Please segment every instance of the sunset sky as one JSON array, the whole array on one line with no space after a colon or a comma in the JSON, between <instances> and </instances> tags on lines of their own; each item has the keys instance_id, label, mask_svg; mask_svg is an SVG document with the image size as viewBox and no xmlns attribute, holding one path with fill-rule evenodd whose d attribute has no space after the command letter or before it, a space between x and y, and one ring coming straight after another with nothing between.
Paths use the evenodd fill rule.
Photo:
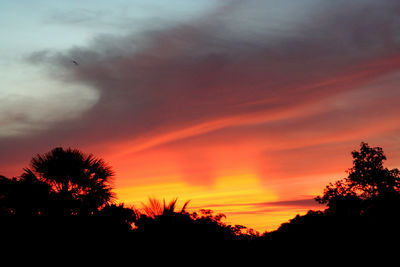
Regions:
<instances>
[{"instance_id":1,"label":"sunset sky","mask_svg":"<svg viewBox=\"0 0 400 267\"><path fill-rule=\"evenodd\" d=\"M311 209L324 209L312 199L321 193L327 184L346 176L346 170L352 166L351 151L358 149L361 141L382 147L388 158L386 166L392 168L400 166L400 0L268 0L252 1L200 0L125 0L60 1L42 0L0 0L0 174L11 177L20 175L33 156L59 146L76 148L104 159L115 171L114 186L119 202L137 206L151 197L169 200L178 197L178 204L190 200L189 208L195 210L205 208L226 214L225 223L241 224L261 232L273 230L296 215Z\"/></svg>"}]
</instances>

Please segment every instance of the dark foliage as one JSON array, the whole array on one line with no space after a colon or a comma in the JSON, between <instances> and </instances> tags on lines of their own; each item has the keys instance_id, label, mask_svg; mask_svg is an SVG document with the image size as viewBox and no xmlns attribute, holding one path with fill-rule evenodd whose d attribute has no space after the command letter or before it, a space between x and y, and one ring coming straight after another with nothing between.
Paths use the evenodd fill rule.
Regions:
<instances>
[{"instance_id":1,"label":"dark foliage","mask_svg":"<svg viewBox=\"0 0 400 267\"><path fill-rule=\"evenodd\" d=\"M184 210L188 203L187 201L179 212L175 210L177 199L173 200L167 206L164 201L163 205L158 201L150 198L150 205L144 207L143 211L136 209L136 217L135 224L137 228L135 232L136 236L143 239L169 243L174 242L190 244L194 243L199 244L220 245L234 242L238 243L246 241L257 235L249 230L249 233L243 233L245 227L237 225L233 227L222 222L225 215L221 214L214 215L211 210L202 210L190 213Z\"/></svg>"},{"instance_id":2,"label":"dark foliage","mask_svg":"<svg viewBox=\"0 0 400 267\"><path fill-rule=\"evenodd\" d=\"M1 232L4 236L17 237L30 237L54 239L75 239L79 236L89 237L102 236L121 235L131 231L135 215L133 211L122 204L118 205L112 203L113 195L111 191L110 180L113 174L111 168L106 165L102 159L98 159L91 155L86 155L75 149L68 149L56 148L43 155L38 155L31 160L30 168L24 168L24 172L20 177L10 179L0 176L0 196Z\"/></svg>"},{"instance_id":3,"label":"dark foliage","mask_svg":"<svg viewBox=\"0 0 400 267\"><path fill-rule=\"evenodd\" d=\"M353 167L348 170L348 176L326 187L322 196L315 198L320 203L326 205L326 209L322 211L310 211L305 215L298 215L287 223L283 223L278 230L260 235L252 230L240 225L231 226L223 222L224 214L215 214L210 210L201 210L195 213L186 211L189 202L185 202L180 210L177 209L177 198L168 203L152 199L141 208L129 208L112 202L113 198L109 181L113 174L112 170L101 159L97 159L91 155L87 156L78 150L57 148L43 155L38 155L32 159L31 164L20 177L10 179L0 175L0 202L1 232L3 237L10 235L15 240L19 237L32 237L36 240L40 239L72 241L83 246L87 244L98 249L105 243L122 244L129 248L140 246L152 249L161 246L168 248L179 246L189 247L198 246L216 251L229 247L231 252L236 250L266 252L285 251L289 249L326 250L334 248L361 249L365 251L391 244L397 244L399 239L400 211L400 171L396 169L386 169L383 164L386 159L382 149L361 142L360 151L352 151ZM118 243L117 239L123 239L125 243Z\"/></svg>"},{"instance_id":4,"label":"dark foliage","mask_svg":"<svg viewBox=\"0 0 400 267\"><path fill-rule=\"evenodd\" d=\"M352 151L353 167L349 169L347 177L327 186L322 196L315 197L317 202L328 205L324 211L310 211L304 216L298 216L281 226L277 231L263 235L264 241L303 246L308 244L313 248L317 243L325 247L330 246L345 248L362 248L369 250L392 245L397 243L400 237L399 231L400 221L400 178L398 169L387 169L382 165L386 158L381 148L377 147L373 148L365 143L361 143L360 151Z\"/></svg>"},{"instance_id":5,"label":"dark foliage","mask_svg":"<svg viewBox=\"0 0 400 267\"><path fill-rule=\"evenodd\" d=\"M92 214L110 202L113 197L110 184L110 180L113 175L113 171L102 159L98 159L91 155L87 155L76 149L70 149L56 148L43 155L38 155L31 160L30 168L26 168L21 177L39 181L45 183L50 187L55 199L59 205L57 210L61 215L82 214Z\"/></svg>"}]
</instances>

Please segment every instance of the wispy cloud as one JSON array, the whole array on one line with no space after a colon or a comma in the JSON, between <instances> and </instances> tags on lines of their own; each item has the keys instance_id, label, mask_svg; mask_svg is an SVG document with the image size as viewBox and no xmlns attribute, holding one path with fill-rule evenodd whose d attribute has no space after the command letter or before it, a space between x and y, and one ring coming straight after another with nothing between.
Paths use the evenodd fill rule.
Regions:
<instances>
[{"instance_id":1,"label":"wispy cloud","mask_svg":"<svg viewBox=\"0 0 400 267\"><path fill-rule=\"evenodd\" d=\"M297 199L291 200L280 201L260 202L239 203L235 203L231 205L229 204L211 204L207 205L207 207L212 208L218 208L232 206L240 207L241 206L250 207L249 209L255 211L252 209L258 209L256 210L262 211L267 208L273 208L285 206L286 207L303 207L308 208L312 206L323 208L323 206L319 205L312 196L308 198ZM190 207L195 209L201 207Z\"/></svg>"}]
</instances>

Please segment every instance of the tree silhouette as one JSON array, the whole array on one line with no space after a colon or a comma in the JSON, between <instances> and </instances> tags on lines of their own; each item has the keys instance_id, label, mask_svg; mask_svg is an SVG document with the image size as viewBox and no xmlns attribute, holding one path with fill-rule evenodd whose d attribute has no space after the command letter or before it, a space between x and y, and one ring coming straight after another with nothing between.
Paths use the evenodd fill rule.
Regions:
<instances>
[{"instance_id":1,"label":"tree silhouette","mask_svg":"<svg viewBox=\"0 0 400 267\"><path fill-rule=\"evenodd\" d=\"M360 151L352 151L353 161L353 167L348 170L348 177L335 182L334 184L330 184L325 188L323 196L319 196L315 199L322 204L327 204L329 212L343 212L359 214L369 214L378 210L373 207L379 205L379 209L383 208L386 210L389 205L392 209L393 204L397 205L400 197L400 171L397 169L388 169L383 166L386 157L381 147L371 147L366 143L362 142L360 146Z\"/></svg>"},{"instance_id":2,"label":"tree silhouette","mask_svg":"<svg viewBox=\"0 0 400 267\"><path fill-rule=\"evenodd\" d=\"M172 200L168 204L164 201L162 202L154 198L150 198L148 204L142 204L142 209L135 209L136 215L135 226L136 224L136 237L141 240L144 240L172 245L181 243L189 245L198 244L205 244L208 246L214 246L220 244L226 245L234 241L247 241L257 236L257 233L250 229L245 233L243 231L246 227L239 225L232 226L221 222L225 215L223 214L216 214L215 216L211 210L202 209L197 212L187 212L186 209L189 201L186 201L181 209L177 209L177 199Z\"/></svg>"},{"instance_id":3,"label":"tree silhouette","mask_svg":"<svg viewBox=\"0 0 400 267\"><path fill-rule=\"evenodd\" d=\"M187 212L188 200L178 209L176 198L169 202L150 198L148 204L142 204L142 208L128 208L121 204L113 203L110 181L113 175L111 168L102 160L75 149L56 148L45 154L35 156L20 177L10 179L0 175L0 209L2 237L9 233L15 239L17 233L24 235L35 234L34 241L45 236L52 238L55 232L60 240L77 240L82 237L88 240L92 240L91 245L116 243L114 237L121 237L133 244L142 245L146 243L152 248L161 244L172 248L176 245L192 246L198 244L216 251L223 246L234 248L249 248L248 253L257 248L267 251L301 247L315 250L315 244L320 244L325 251L333 244L340 244L341 248L346 244L350 250L356 246L360 248L382 246L400 238L398 228L400 224L400 170L384 168L385 155L381 147L371 147L366 143L361 143L359 151L352 151L353 165L347 172L348 176L326 186L322 196L315 197L317 202L328 205L324 211L310 211L305 215L299 215L280 226L278 230L260 235L252 230L240 225L231 226L223 222L225 214L214 214L212 210L204 209L194 212Z\"/></svg>"},{"instance_id":4,"label":"tree silhouette","mask_svg":"<svg viewBox=\"0 0 400 267\"><path fill-rule=\"evenodd\" d=\"M84 214L89 215L94 213L111 201L113 197L111 190L110 181L113 175L111 168L101 159L96 158L92 155L87 155L76 149L65 149L58 147L43 155L39 154L31 160L30 168L25 168L22 176L26 179L37 180L47 183L55 194L57 200L59 204L58 209L63 215Z\"/></svg>"},{"instance_id":5,"label":"tree silhouette","mask_svg":"<svg viewBox=\"0 0 400 267\"><path fill-rule=\"evenodd\" d=\"M189 202L190 201L185 202L185 203L180 211L176 211L177 199L172 200L167 204L164 198L163 202L155 198L149 198L149 204L142 203L142 208L135 208L133 209L136 215L135 220L135 224L137 228L137 232L141 235L151 236L153 239L161 237L164 238L171 238L171 235L176 235L179 227L181 230L185 227L190 224L190 216L185 210Z\"/></svg>"},{"instance_id":6,"label":"tree silhouette","mask_svg":"<svg viewBox=\"0 0 400 267\"><path fill-rule=\"evenodd\" d=\"M317 202L328 205L324 211L314 211L310 210L307 214L302 216L298 215L287 223L283 223L277 231L264 234L263 238L268 241L284 244L295 244L299 246L306 244L313 244L336 245L354 247L363 247L376 248L377 244L381 246L387 245L399 237L398 228L400 221L400 178L398 169L386 169L383 164L386 157L381 147L371 147L366 143L362 142L359 151L352 151L353 167L349 169L347 177L327 185L322 196L315 197Z\"/></svg>"},{"instance_id":7,"label":"tree silhouette","mask_svg":"<svg viewBox=\"0 0 400 267\"><path fill-rule=\"evenodd\" d=\"M114 195L111 191L111 179L114 171L101 159L96 158L92 155L87 155L76 149L56 148L42 155L38 154L31 160L29 168L25 168L21 177L9 179L0 175L0 214L2 218L2 234L21 235L35 235L39 238L50 237L55 233L61 234L65 240L79 235L88 238L125 235L131 232L134 219L136 215L132 209L112 203Z\"/></svg>"}]
</instances>

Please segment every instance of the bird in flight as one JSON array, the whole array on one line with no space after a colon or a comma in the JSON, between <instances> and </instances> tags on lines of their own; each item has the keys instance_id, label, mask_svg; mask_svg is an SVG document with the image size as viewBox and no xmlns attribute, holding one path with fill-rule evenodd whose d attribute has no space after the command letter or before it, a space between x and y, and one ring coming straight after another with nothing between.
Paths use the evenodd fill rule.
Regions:
<instances>
[{"instance_id":1,"label":"bird in flight","mask_svg":"<svg viewBox=\"0 0 400 267\"><path fill-rule=\"evenodd\" d=\"M78 62L74 61L76 60L72 60L70 61L76 65L79 65Z\"/></svg>"}]
</instances>

